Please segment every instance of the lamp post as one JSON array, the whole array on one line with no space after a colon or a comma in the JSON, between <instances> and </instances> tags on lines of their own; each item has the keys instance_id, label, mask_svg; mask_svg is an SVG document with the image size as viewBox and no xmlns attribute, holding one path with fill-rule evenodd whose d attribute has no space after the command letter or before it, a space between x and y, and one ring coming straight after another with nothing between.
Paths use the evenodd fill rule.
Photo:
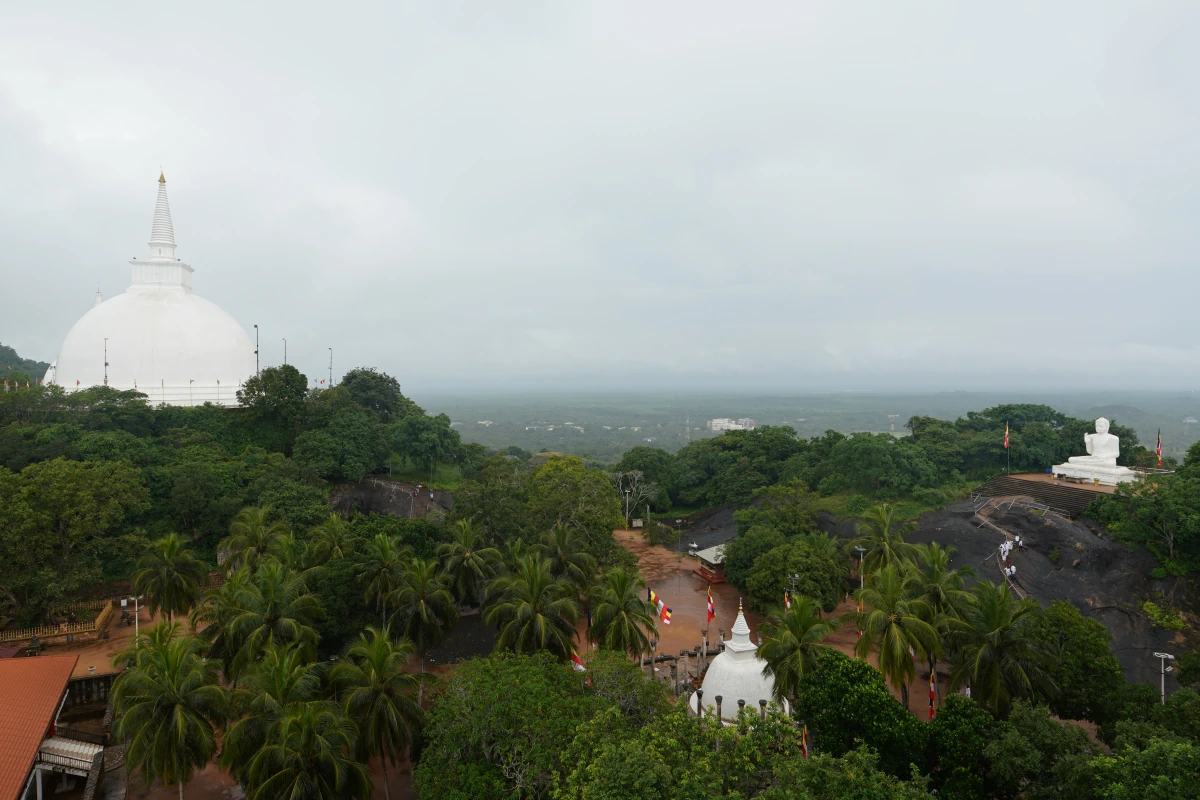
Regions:
<instances>
[{"instance_id":1,"label":"lamp post","mask_svg":"<svg viewBox=\"0 0 1200 800\"><path fill-rule=\"evenodd\" d=\"M859 568L860 576L860 591L864 585L863 558L864 560L865 549L861 546L856 546L855 549L859 555L860 564Z\"/></svg>"},{"instance_id":2,"label":"lamp post","mask_svg":"<svg viewBox=\"0 0 1200 800\"><path fill-rule=\"evenodd\" d=\"M139 607L139 596L134 596L130 598L135 603L135 613L134 617L135 625L135 647L140 646L138 645L139 631L139 621L138 617Z\"/></svg>"},{"instance_id":3,"label":"lamp post","mask_svg":"<svg viewBox=\"0 0 1200 800\"><path fill-rule=\"evenodd\" d=\"M1155 652L1154 656L1160 658L1160 688L1161 702L1165 705L1165 676L1167 672L1173 671L1173 667L1165 665L1167 660L1175 660L1174 655L1161 652Z\"/></svg>"},{"instance_id":4,"label":"lamp post","mask_svg":"<svg viewBox=\"0 0 1200 800\"><path fill-rule=\"evenodd\" d=\"M284 365L288 364L287 363L287 341L285 337L282 339L284 347Z\"/></svg>"},{"instance_id":5,"label":"lamp post","mask_svg":"<svg viewBox=\"0 0 1200 800\"><path fill-rule=\"evenodd\" d=\"M631 491L628 487L625 490L625 514L627 525L630 525L629 510L629 506Z\"/></svg>"},{"instance_id":6,"label":"lamp post","mask_svg":"<svg viewBox=\"0 0 1200 800\"><path fill-rule=\"evenodd\" d=\"M255 345L256 367L256 375L260 374L259 359L259 327L256 323L254 326L256 340Z\"/></svg>"},{"instance_id":7,"label":"lamp post","mask_svg":"<svg viewBox=\"0 0 1200 800\"><path fill-rule=\"evenodd\" d=\"M329 373L328 386L332 389L332 376L333 356L333 352L331 346L329 349L330 356L329 367Z\"/></svg>"},{"instance_id":8,"label":"lamp post","mask_svg":"<svg viewBox=\"0 0 1200 800\"><path fill-rule=\"evenodd\" d=\"M107 345L108 337L104 337L104 376L103 381L105 386L109 385L108 384L108 377L107 370L109 363L107 360Z\"/></svg>"}]
</instances>

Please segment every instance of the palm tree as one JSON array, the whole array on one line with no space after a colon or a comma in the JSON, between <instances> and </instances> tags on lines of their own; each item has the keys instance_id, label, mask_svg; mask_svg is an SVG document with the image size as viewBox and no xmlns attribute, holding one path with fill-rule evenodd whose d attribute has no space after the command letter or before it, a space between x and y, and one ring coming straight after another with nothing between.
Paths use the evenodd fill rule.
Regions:
<instances>
[{"instance_id":1,"label":"palm tree","mask_svg":"<svg viewBox=\"0 0 1200 800\"><path fill-rule=\"evenodd\" d=\"M186 548L186 541L176 533L171 533L153 542L148 553L139 559L133 582L134 593L138 595L150 595L149 609L152 616L162 609L172 622L176 614L184 614L194 605L199 596L199 586L208 570L192 550Z\"/></svg>"},{"instance_id":2,"label":"palm tree","mask_svg":"<svg viewBox=\"0 0 1200 800\"><path fill-rule=\"evenodd\" d=\"M318 637L313 625L325 615L317 598L309 592L301 578L277 562L266 560L261 565L258 574L245 583L234 599L236 605L228 622L228 633L237 651L230 665L229 675L236 678L245 667L257 660L269 645L297 644L306 658L314 659Z\"/></svg>"},{"instance_id":3,"label":"palm tree","mask_svg":"<svg viewBox=\"0 0 1200 800\"><path fill-rule=\"evenodd\" d=\"M487 612L485 617L486 623L500 626L495 649L524 653L532 653L542 650L549 651L564 662L574 652L576 632L574 625L580 615L580 608L575 589L563 582L553 579L548 561L535 555L522 560L508 587Z\"/></svg>"},{"instance_id":4,"label":"palm tree","mask_svg":"<svg viewBox=\"0 0 1200 800\"><path fill-rule=\"evenodd\" d=\"M866 609L859 612L850 612L863 634L856 643L855 654L864 659L873 646L877 648L880 671L900 693L902 703L908 707L908 684L915 676L915 658L925 658L928 653L940 650L940 640L936 629L925 620L930 616L926 602L916 597L917 581L910 571L901 571L892 563L873 574L856 596Z\"/></svg>"},{"instance_id":5,"label":"palm tree","mask_svg":"<svg viewBox=\"0 0 1200 800\"><path fill-rule=\"evenodd\" d=\"M293 645L269 645L261 657L241 674L232 693L232 704L238 719L227 729L219 762L241 783L249 781L249 765L257 753L266 745L268 730L291 708L319 697L322 689L321 667L310 660L300 647Z\"/></svg>"},{"instance_id":6,"label":"palm tree","mask_svg":"<svg viewBox=\"0 0 1200 800\"><path fill-rule=\"evenodd\" d=\"M399 632L412 643L418 653L422 675L419 696L423 700L424 656L428 649L440 642L444 633L458 622L459 613L448 587L449 577L446 573L441 572L436 561L414 558L407 568L398 586L389 596L388 601L397 608L392 618L399 618Z\"/></svg>"},{"instance_id":7,"label":"palm tree","mask_svg":"<svg viewBox=\"0 0 1200 800\"><path fill-rule=\"evenodd\" d=\"M894 506L884 503L869 510L857 528L858 536L846 545L845 549L848 554L857 547L861 547L866 551L863 555L859 570L864 575L869 575L888 565L893 565L899 568L914 557L914 546L906 543L904 536L915 528L911 523L901 524L896 518L896 510Z\"/></svg>"},{"instance_id":8,"label":"palm tree","mask_svg":"<svg viewBox=\"0 0 1200 800\"><path fill-rule=\"evenodd\" d=\"M581 588L586 586L592 579L596 571L596 560L584 550L583 538L575 531L565 526L557 524L542 536L537 547L539 554L550 562L550 572L555 578L565 580Z\"/></svg>"},{"instance_id":9,"label":"palm tree","mask_svg":"<svg viewBox=\"0 0 1200 800\"><path fill-rule=\"evenodd\" d=\"M968 565L953 569L948 565L956 548L950 547L943 548L937 541L926 545L916 546L917 560L911 571L917 582L916 595L927 604L929 616L925 619L938 630L940 636L944 639L956 621L961 619L963 610L972 602L971 594L964 589L966 577L974 577L974 570ZM937 652L929 652L927 656L931 674L936 672Z\"/></svg>"},{"instance_id":10,"label":"palm tree","mask_svg":"<svg viewBox=\"0 0 1200 800\"><path fill-rule=\"evenodd\" d=\"M406 640L393 640L386 632L369 627L346 652L342 661L331 672L331 682L345 692L345 708L347 715L357 722L361 734L360 753L364 760L376 754L380 757L386 797L390 799L390 788L387 776L387 760L396 761L411 744L421 724L422 714L420 706L413 698L413 690L420 691L420 680L406 669L414 653L413 644Z\"/></svg>"},{"instance_id":11,"label":"palm tree","mask_svg":"<svg viewBox=\"0 0 1200 800\"><path fill-rule=\"evenodd\" d=\"M323 523L310 531L308 545L310 560L314 564L323 564L331 559L342 559L353 551L357 539L350 524L338 513L331 513Z\"/></svg>"},{"instance_id":12,"label":"palm tree","mask_svg":"<svg viewBox=\"0 0 1200 800\"><path fill-rule=\"evenodd\" d=\"M948 689L952 691L969 682L974 697L999 717L1006 717L1015 698L1029 698L1036 690L1048 693L1057 689L1045 669L1050 655L1043 643L1034 636L1034 627L1041 610L1034 599L1020 600L1011 593L1007 585L981 581L973 587L974 602L966 606L963 623L951 631L950 640L956 651L956 661L949 678Z\"/></svg>"},{"instance_id":13,"label":"palm tree","mask_svg":"<svg viewBox=\"0 0 1200 800\"><path fill-rule=\"evenodd\" d=\"M387 598L399 583L405 569L407 560L410 556L409 551L401 545L399 539L380 534L368 542L358 561L358 579L367 584L363 599L370 600L373 596L381 616L381 627L386 627Z\"/></svg>"},{"instance_id":14,"label":"palm tree","mask_svg":"<svg viewBox=\"0 0 1200 800\"><path fill-rule=\"evenodd\" d=\"M281 521L270 522L269 518L272 510L270 506L243 508L234 518L230 525L229 534L218 546L218 561L231 571L243 566L249 566L252 573L257 570L260 559L268 554L274 538L291 532L288 526Z\"/></svg>"},{"instance_id":15,"label":"palm tree","mask_svg":"<svg viewBox=\"0 0 1200 800\"><path fill-rule=\"evenodd\" d=\"M305 567L305 553L303 548L296 540L293 534L289 532L274 537L269 546L267 556L288 569L303 577L309 572Z\"/></svg>"},{"instance_id":16,"label":"palm tree","mask_svg":"<svg viewBox=\"0 0 1200 800\"><path fill-rule=\"evenodd\" d=\"M357 745L356 725L335 704L311 700L291 708L270 726L266 737L270 744L257 752L248 766L249 779L247 797L251 800L272 800L276 798L293 798L297 800L336 800L347 797L368 798L373 785L367 767L351 757Z\"/></svg>"},{"instance_id":17,"label":"palm tree","mask_svg":"<svg viewBox=\"0 0 1200 800\"><path fill-rule=\"evenodd\" d=\"M204 642L195 637L173 637L159 642L120 674L114 683L112 695L115 715L114 733L118 738L127 740L126 765L130 773L139 768L147 784L157 780L164 784L178 784L180 798L184 797L184 786L195 770L207 764L216 752L214 729L226 716L229 696L220 683L217 664L202 658Z\"/></svg>"},{"instance_id":18,"label":"palm tree","mask_svg":"<svg viewBox=\"0 0 1200 800\"><path fill-rule=\"evenodd\" d=\"M469 520L464 519L457 522L451 532L451 541L438 546L438 555L442 560L445 571L451 577L460 602L479 604L481 591L484 581L492 575L500 558L499 550L484 545L481 531Z\"/></svg>"},{"instance_id":19,"label":"palm tree","mask_svg":"<svg viewBox=\"0 0 1200 800\"><path fill-rule=\"evenodd\" d=\"M138 664L155 652L164 649L171 641L184 635L183 626L176 622L162 622L147 628L125 648L115 654L111 662L113 666L122 669Z\"/></svg>"},{"instance_id":20,"label":"palm tree","mask_svg":"<svg viewBox=\"0 0 1200 800\"><path fill-rule=\"evenodd\" d=\"M822 641L838 630L839 621L822 619L820 604L807 597L800 596L792 598L790 609L775 609L762 629L762 643L757 654L766 662L762 673L773 677L777 699L789 699L793 701L798 697L800 683L806 671L813 669L818 655L825 646Z\"/></svg>"},{"instance_id":21,"label":"palm tree","mask_svg":"<svg viewBox=\"0 0 1200 800\"><path fill-rule=\"evenodd\" d=\"M604 573L589 595L593 618L588 633L589 638L603 649L622 651L634 656L645 653L651 649L650 639L657 638L655 607L643 598L646 584L636 569L614 567Z\"/></svg>"},{"instance_id":22,"label":"palm tree","mask_svg":"<svg viewBox=\"0 0 1200 800\"><path fill-rule=\"evenodd\" d=\"M220 660L223 671L228 672L238 649L230 628L230 623L240 613L241 603L240 597L254 577L247 566L227 575L222 583L207 590L202 597L200 603L193 607L190 617L192 627L199 630L199 636L208 642L208 656Z\"/></svg>"}]
</instances>

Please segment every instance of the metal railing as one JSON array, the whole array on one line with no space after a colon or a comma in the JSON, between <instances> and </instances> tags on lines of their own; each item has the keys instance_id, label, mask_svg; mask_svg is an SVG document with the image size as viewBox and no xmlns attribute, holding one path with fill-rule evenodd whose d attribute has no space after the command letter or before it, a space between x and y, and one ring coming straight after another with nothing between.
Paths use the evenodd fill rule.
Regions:
<instances>
[{"instance_id":1,"label":"metal railing","mask_svg":"<svg viewBox=\"0 0 1200 800\"><path fill-rule=\"evenodd\" d=\"M86 775L90 772L94 759L90 758L81 758L43 751L39 751L37 760L42 763L79 771Z\"/></svg>"},{"instance_id":2,"label":"metal railing","mask_svg":"<svg viewBox=\"0 0 1200 800\"><path fill-rule=\"evenodd\" d=\"M4 631L0 631L0 643L19 641L36 637L49 637L70 634L95 632L104 626L112 612L112 601L103 601L98 603L86 604L80 604L81 607L94 606L99 608L99 613L91 622L65 623Z\"/></svg>"},{"instance_id":3,"label":"metal railing","mask_svg":"<svg viewBox=\"0 0 1200 800\"><path fill-rule=\"evenodd\" d=\"M106 737L102 734L98 734L60 726L56 726L55 731L56 735L64 738L103 746L107 744Z\"/></svg>"}]
</instances>

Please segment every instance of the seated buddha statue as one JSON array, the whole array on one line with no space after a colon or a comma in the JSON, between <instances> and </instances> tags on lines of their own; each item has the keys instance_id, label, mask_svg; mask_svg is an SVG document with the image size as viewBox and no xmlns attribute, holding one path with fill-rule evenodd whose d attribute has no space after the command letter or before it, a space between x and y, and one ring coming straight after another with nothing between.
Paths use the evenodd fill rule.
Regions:
<instances>
[{"instance_id":1,"label":"seated buddha statue","mask_svg":"<svg viewBox=\"0 0 1200 800\"><path fill-rule=\"evenodd\" d=\"M1070 465L1115 468L1117 459L1119 455L1119 437L1109 433L1110 422L1105 418L1101 417L1095 421L1095 433L1088 433L1084 435L1085 447L1089 455L1072 457L1067 460Z\"/></svg>"}]
</instances>

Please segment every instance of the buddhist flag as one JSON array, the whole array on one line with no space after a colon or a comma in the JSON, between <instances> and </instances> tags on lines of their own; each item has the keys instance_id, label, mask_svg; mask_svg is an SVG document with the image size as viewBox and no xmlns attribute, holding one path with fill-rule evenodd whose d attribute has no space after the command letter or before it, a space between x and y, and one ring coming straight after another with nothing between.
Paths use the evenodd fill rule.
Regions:
<instances>
[{"instance_id":1,"label":"buddhist flag","mask_svg":"<svg viewBox=\"0 0 1200 800\"><path fill-rule=\"evenodd\" d=\"M1009 449L1010 442L1009 435L1009 426L1006 421L1006 425L1004 439L1004 448Z\"/></svg>"},{"instance_id":2,"label":"buddhist flag","mask_svg":"<svg viewBox=\"0 0 1200 800\"><path fill-rule=\"evenodd\" d=\"M784 595L785 609L790 610L791 603L790 600L790 595L786 589Z\"/></svg>"},{"instance_id":3,"label":"buddhist flag","mask_svg":"<svg viewBox=\"0 0 1200 800\"><path fill-rule=\"evenodd\" d=\"M661 599L653 590L650 590L650 602L654 604L660 616L665 607L665 603Z\"/></svg>"},{"instance_id":4,"label":"buddhist flag","mask_svg":"<svg viewBox=\"0 0 1200 800\"><path fill-rule=\"evenodd\" d=\"M711 583L708 588L707 607L707 622L711 624L711 623L715 617L715 607L711 592Z\"/></svg>"},{"instance_id":5,"label":"buddhist flag","mask_svg":"<svg viewBox=\"0 0 1200 800\"><path fill-rule=\"evenodd\" d=\"M1158 431L1156 451L1158 468L1161 469L1163 465L1162 460L1162 448L1161 427Z\"/></svg>"},{"instance_id":6,"label":"buddhist flag","mask_svg":"<svg viewBox=\"0 0 1200 800\"><path fill-rule=\"evenodd\" d=\"M573 670L580 672L585 672L586 669L577 653L572 653L571 660L573 663Z\"/></svg>"},{"instance_id":7,"label":"buddhist flag","mask_svg":"<svg viewBox=\"0 0 1200 800\"><path fill-rule=\"evenodd\" d=\"M803 758L807 759L808 755L807 727L807 726L805 724L802 729L802 754Z\"/></svg>"},{"instance_id":8,"label":"buddhist flag","mask_svg":"<svg viewBox=\"0 0 1200 800\"><path fill-rule=\"evenodd\" d=\"M932 720L935 714L935 673L932 669L930 674L929 695L929 719Z\"/></svg>"},{"instance_id":9,"label":"buddhist flag","mask_svg":"<svg viewBox=\"0 0 1200 800\"><path fill-rule=\"evenodd\" d=\"M666 625L670 625L670 623L672 612L670 608L664 605L661 613L661 617L662 622Z\"/></svg>"}]
</instances>

